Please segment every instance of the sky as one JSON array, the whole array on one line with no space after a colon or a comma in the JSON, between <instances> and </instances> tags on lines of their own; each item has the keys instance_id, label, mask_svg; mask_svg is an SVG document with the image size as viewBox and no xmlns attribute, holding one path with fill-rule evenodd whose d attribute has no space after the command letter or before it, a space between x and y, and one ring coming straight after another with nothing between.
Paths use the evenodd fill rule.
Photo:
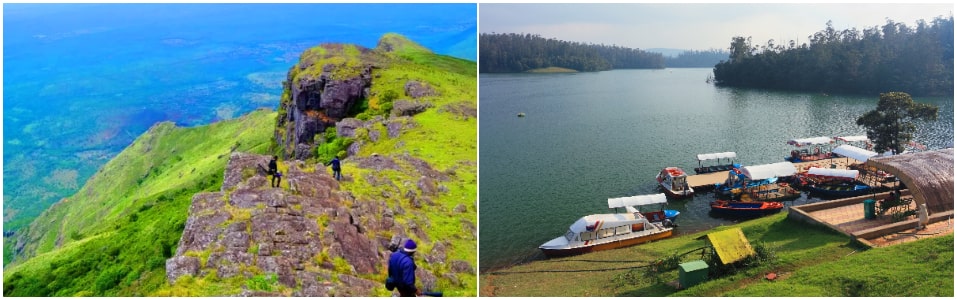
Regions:
<instances>
[{"instance_id":1,"label":"sky","mask_svg":"<svg viewBox=\"0 0 957 300\"><path fill-rule=\"evenodd\" d=\"M671 48L692 50L727 49L734 36L752 37L754 45L765 45L769 39L774 39L776 44L784 44L793 39L799 44L809 42L808 37L826 28L826 23L830 20L837 31L855 27L858 31L867 28L886 24L888 19L914 27L917 20L931 21L938 16L950 17L953 13L954 3L906 4L871 4L857 3L847 4L701 3L668 4L660 3L612 4L529 4L483 3L479 5L479 29L481 33L529 33L560 40L622 46L641 49L656 48Z\"/></svg>"}]
</instances>

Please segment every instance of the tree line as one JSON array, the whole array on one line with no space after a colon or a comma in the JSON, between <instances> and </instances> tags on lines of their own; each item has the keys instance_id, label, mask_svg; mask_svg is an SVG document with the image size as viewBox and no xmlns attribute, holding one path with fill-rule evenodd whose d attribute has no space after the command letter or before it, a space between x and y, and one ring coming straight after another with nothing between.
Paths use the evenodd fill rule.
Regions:
<instances>
[{"instance_id":1,"label":"tree line","mask_svg":"<svg viewBox=\"0 0 957 300\"><path fill-rule=\"evenodd\" d=\"M665 66L669 68L711 68L722 61L728 58L729 53L726 51L718 49L711 49L707 50L690 50L680 53L674 57L665 57Z\"/></svg>"},{"instance_id":2,"label":"tree line","mask_svg":"<svg viewBox=\"0 0 957 300\"><path fill-rule=\"evenodd\" d=\"M937 17L931 23L920 19L914 28L889 20L882 26L874 26L860 31L854 28L837 31L829 20L825 29L808 37L809 43L798 44L792 40L784 44L776 44L773 39L762 45L753 44L750 37L746 38L739 36L732 38L727 59L714 67L715 83L722 86L749 87L808 91L828 93L878 94L889 91L901 91L917 96L953 95L954 91L954 30L954 18Z\"/></svg>"},{"instance_id":3,"label":"tree line","mask_svg":"<svg viewBox=\"0 0 957 300\"><path fill-rule=\"evenodd\" d=\"M581 71L599 71L615 69L659 69L665 66L663 56L659 53L653 53L634 48L630 48L614 45L610 46L558 40L553 38L547 39L538 35L509 33L482 33L479 38L480 45L479 58L479 72L484 73L501 73L522 72L535 69L554 67L566 68Z\"/></svg>"}]
</instances>

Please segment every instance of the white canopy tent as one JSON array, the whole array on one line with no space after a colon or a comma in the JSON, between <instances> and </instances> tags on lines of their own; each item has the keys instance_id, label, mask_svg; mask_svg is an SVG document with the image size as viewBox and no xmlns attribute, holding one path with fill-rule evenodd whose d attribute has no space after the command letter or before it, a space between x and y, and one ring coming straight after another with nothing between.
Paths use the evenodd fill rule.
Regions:
<instances>
[{"instance_id":1,"label":"white canopy tent","mask_svg":"<svg viewBox=\"0 0 957 300\"><path fill-rule=\"evenodd\" d=\"M812 167L808 170L808 174L812 175L834 177L838 177L850 179L856 179L859 174L859 170L836 169L820 168Z\"/></svg>"},{"instance_id":2,"label":"white canopy tent","mask_svg":"<svg viewBox=\"0 0 957 300\"><path fill-rule=\"evenodd\" d=\"M878 153L853 146L849 145L840 145L831 151L839 155L857 160L861 162L866 162L870 158L878 155Z\"/></svg>"},{"instance_id":3,"label":"white canopy tent","mask_svg":"<svg viewBox=\"0 0 957 300\"><path fill-rule=\"evenodd\" d=\"M860 142L865 141L863 142L869 141L869 137L868 139L867 136L841 136L839 137L834 137L835 140L846 142Z\"/></svg>"},{"instance_id":4,"label":"white canopy tent","mask_svg":"<svg viewBox=\"0 0 957 300\"><path fill-rule=\"evenodd\" d=\"M615 208L637 206L655 204L667 203L667 199L664 193L655 194L634 196L615 198L608 198L608 208Z\"/></svg>"},{"instance_id":5,"label":"white canopy tent","mask_svg":"<svg viewBox=\"0 0 957 300\"><path fill-rule=\"evenodd\" d=\"M752 180L761 180L776 177L790 176L796 174L797 170L791 162L782 162L763 165L742 167L742 173Z\"/></svg>"},{"instance_id":6,"label":"white canopy tent","mask_svg":"<svg viewBox=\"0 0 957 300\"><path fill-rule=\"evenodd\" d=\"M717 159L732 159L736 158L736 153L734 152L721 152L721 153L699 154L697 154L697 158L699 161Z\"/></svg>"},{"instance_id":7,"label":"white canopy tent","mask_svg":"<svg viewBox=\"0 0 957 300\"><path fill-rule=\"evenodd\" d=\"M793 139L788 141L788 144L798 146L816 145L823 144L829 144L833 142L833 139L829 137L815 137L813 138Z\"/></svg>"}]
</instances>

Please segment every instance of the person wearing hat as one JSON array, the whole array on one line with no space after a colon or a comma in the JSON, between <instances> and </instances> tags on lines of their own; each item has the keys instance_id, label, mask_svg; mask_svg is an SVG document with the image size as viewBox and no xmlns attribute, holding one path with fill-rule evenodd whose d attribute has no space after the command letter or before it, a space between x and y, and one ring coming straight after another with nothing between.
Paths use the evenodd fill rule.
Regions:
<instances>
[{"instance_id":1,"label":"person wearing hat","mask_svg":"<svg viewBox=\"0 0 957 300\"><path fill-rule=\"evenodd\" d=\"M415 270L417 268L413 259L417 246L413 239L408 239L402 248L395 252L390 256L388 268L388 275L393 282L396 289L398 289L400 296L405 297L414 297L422 294L415 286Z\"/></svg>"}]
</instances>

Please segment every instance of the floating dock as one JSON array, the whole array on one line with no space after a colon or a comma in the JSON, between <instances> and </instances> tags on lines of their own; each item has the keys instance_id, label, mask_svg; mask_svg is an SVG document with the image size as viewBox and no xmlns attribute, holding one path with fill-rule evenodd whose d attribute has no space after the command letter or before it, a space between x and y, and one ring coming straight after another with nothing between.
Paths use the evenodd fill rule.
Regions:
<instances>
[{"instance_id":1,"label":"floating dock","mask_svg":"<svg viewBox=\"0 0 957 300\"><path fill-rule=\"evenodd\" d=\"M712 173L693 175L688 175L687 180L688 184L697 192L705 192L713 190L716 184L724 182L728 176L728 172L717 172ZM809 167L829 168L846 169L847 165L855 164L860 162L854 159L848 158L832 158L822 160L807 162L794 163L795 168L800 172L806 171Z\"/></svg>"}]
</instances>

